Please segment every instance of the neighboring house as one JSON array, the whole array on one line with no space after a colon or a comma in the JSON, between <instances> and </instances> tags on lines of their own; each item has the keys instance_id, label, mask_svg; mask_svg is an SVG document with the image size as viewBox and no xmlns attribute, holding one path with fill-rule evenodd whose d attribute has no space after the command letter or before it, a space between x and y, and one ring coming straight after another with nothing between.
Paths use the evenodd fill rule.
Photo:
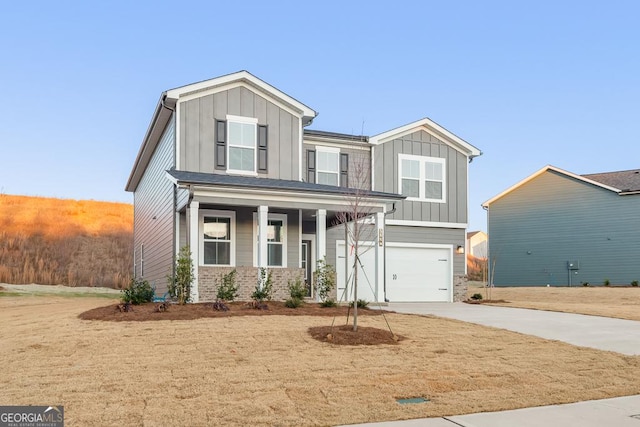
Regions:
<instances>
[{"instance_id":1,"label":"neighboring house","mask_svg":"<svg viewBox=\"0 0 640 427\"><path fill-rule=\"evenodd\" d=\"M333 297L341 298L353 260L352 242L345 240L345 227L337 223L340 212L348 211L357 188L366 187L358 193L370 216L360 221L370 233L362 242L361 267L358 296L369 301L451 301L464 293L465 259L457 250L465 245L468 198L468 164L480 151L427 118L373 137L349 135L305 129L316 118L316 111L247 72L243 71L162 92L125 189L134 193L134 276L154 282L159 289L166 287L166 277L172 273L178 248L189 245L194 263L193 302L215 300L216 286L222 275L236 269L241 299L249 299L256 285L260 267L272 272L276 299L287 297L287 282L301 279L310 283L317 260L323 259L337 268L338 288Z\"/></svg>"},{"instance_id":2,"label":"neighboring house","mask_svg":"<svg viewBox=\"0 0 640 427\"><path fill-rule=\"evenodd\" d=\"M607 279L613 284L629 284L634 280L640 280L640 176L640 170L633 170L585 175L579 175L551 166L546 166L532 175L484 203L488 218L490 279L496 286L533 286L537 285L578 286L584 283L600 285Z\"/></svg>"},{"instance_id":3,"label":"neighboring house","mask_svg":"<svg viewBox=\"0 0 640 427\"><path fill-rule=\"evenodd\" d=\"M467 232L467 242L466 246L467 250L467 254L477 258L487 258L488 255L487 250L487 234L482 231L476 231L472 232Z\"/></svg>"}]
</instances>

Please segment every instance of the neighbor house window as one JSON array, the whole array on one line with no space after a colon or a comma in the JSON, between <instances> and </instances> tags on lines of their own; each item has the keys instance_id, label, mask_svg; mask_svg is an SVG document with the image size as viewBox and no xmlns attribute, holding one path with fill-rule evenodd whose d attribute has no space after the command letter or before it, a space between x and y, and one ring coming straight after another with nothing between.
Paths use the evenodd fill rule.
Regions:
<instances>
[{"instance_id":1,"label":"neighbor house window","mask_svg":"<svg viewBox=\"0 0 640 427\"><path fill-rule=\"evenodd\" d=\"M235 213L224 211L213 211L201 210L200 215L201 244L200 259L202 265L213 265L230 266L235 264L234 248L235 220Z\"/></svg>"},{"instance_id":2,"label":"neighbor house window","mask_svg":"<svg viewBox=\"0 0 640 427\"><path fill-rule=\"evenodd\" d=\"M235 116L227 116L228 152L228 171L246 173L246 172L255 173L256 171L257 119Z\"/></svg>"},{"instance_id":3,"label":"neighbor house window","mask_svg":"<svg viewBox=\"0 0 640 427\"><path fill-rule=\"evenodd\" d=\"M340 154L339 150L335 150L325 147L318 147L316 151L317 161L316 173L317 177L316 181L318 184L322 184L338 186L340 181Z\"/></svg>"},{"instance_id":4,"label":"neighbor house window","mask_svg":"<svg viewBox=\"0 0 640 427\"><path fill-rule=\"evenodd\" d=\"M286 239L287 217L285 214L275 214L269 213L267 223L267 265L270 267L286 267L286 259L287 243ZM254 213L254 239L256 243L254 255L254 263L257 267L257 256L259 243L258 238L257 225L257 217Z\"/></svg>"},{"instance_id":5,"label":"neighbor house window","mask_svg":"<svg viewBox=\"0 0 640 427\"><path fill-rule=\"evenodd\" d=\"M439 158L399 154L399 192L410 200L415 200L442 203L446 201L445 194L446 183L445 179L446 175L446 166L445 159Z\"/></svg>"}]
</instances>

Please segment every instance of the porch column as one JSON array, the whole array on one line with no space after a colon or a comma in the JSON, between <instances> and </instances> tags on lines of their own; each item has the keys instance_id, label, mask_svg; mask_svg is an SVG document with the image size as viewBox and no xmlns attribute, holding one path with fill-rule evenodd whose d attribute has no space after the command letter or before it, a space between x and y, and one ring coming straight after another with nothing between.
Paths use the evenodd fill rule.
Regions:
<instances>
[{"instance_id":1,"label":"porch column","mask_svg":"<svg viewBox=\"0 0 640 427\"><path fill-rule=\"evenodd\" d=\"M375 290L376 288L375 294L378 302L383 302L386 297L385 288L385 249L386 245L385 234L385 216L383 212L379 212L375 214L375 220L376 234L374 239L375 243Z\"/></svg>"},{"instance_id":2,"label":"porch column","mask_svg":"<svg viewBox=\"0 0 640 427\"><path fill-rule=\"evenodd\" d=\"M316 212L316 256L317 260L323 260L326 256L326 210L322 209L318 209Z\"/></svg>"},{"instance_id":3,"label":"porch column","mask_svg":"<svg viewBox=\"0 0 640 427\"><path fill-rule=\"evenodd\" d=\"M267 254L268 250L267 238L268 220L268 206L259 206L258 208L257 223L258 242L257 261L257 266L260 268L267 268L268 264L268 258Z\"/></svg>"},{"instance_id":4,"label":"porch column","mask_svg":"<svg viewBox=\"0 0 640 427\"><path fill-rule=\"evenodd\" d=\"M198 274L199 258L199 202L192 200L189 206L189 247L191 254L193 265L193 281L191 287L190 298L191 302L195 303L199 302Z\"/></svg>"}]
</instances>

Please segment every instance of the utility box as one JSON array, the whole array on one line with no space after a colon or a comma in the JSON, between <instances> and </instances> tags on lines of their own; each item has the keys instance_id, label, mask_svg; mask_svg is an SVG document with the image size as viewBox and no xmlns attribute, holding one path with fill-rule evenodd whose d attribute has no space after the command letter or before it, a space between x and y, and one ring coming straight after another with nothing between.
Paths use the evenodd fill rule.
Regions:
<instances>
[{"instance_id":1,"label":"utility box","mask_svg":"<svg viewBox=\"0 0 640 427\"><path fill-rule=\"evenodd\" d=\"M579 270L580 268L580 262L578 261L567 261L567 266L568 270Z\"/></svg>"}]
</instances>

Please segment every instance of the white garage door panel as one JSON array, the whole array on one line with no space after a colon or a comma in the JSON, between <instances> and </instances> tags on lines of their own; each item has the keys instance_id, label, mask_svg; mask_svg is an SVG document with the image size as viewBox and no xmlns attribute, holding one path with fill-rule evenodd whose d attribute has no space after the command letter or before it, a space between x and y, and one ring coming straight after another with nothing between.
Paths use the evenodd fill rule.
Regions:
<instances>
[{"instance_id":1,"label":"white garage door panel","mask_svg":"<svg viewBox=\"0 0 640 427\"><path fill-rule=\"evenodd\" d=\"M392 302L415 301L440 301L444 302L451 301L451 250L447 248L398 247L387 246L387 272L386 276L387 298Z\"/></svg>"}]
</instances>

